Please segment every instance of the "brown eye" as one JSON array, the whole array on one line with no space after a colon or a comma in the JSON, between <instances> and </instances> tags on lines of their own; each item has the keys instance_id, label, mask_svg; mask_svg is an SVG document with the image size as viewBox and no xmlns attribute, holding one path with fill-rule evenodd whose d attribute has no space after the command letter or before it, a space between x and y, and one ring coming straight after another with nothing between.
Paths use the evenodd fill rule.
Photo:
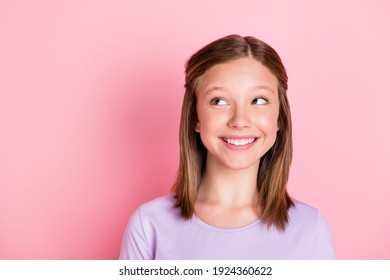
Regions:
<instances>
[{"instance_id":1,"label":"brown eye","mask_svg":"<svg viewBox=\"0 0 390 280\"><path fill-rule=\"evenodd\" d=\"M214 98L211 100L211 104L214 105L227 105L227 102L224 100L220 98Z\"/></svg>"},{"instance_id":2,"label":"brown eye","mask_svg":"<svg viewBox=\"0 0 390 280\"><path fill-rule=\"evenodd\" d=\"M255 98L252 102L252 104L259 105L263 105L268 103L268 101L264 98L260 97L262 98Z\"/></svg>"}]
</instances>

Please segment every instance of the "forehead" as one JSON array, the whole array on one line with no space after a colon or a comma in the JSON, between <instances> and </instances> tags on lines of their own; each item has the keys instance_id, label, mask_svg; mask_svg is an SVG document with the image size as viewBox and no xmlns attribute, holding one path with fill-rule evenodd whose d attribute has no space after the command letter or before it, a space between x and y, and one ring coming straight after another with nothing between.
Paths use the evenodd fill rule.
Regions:
<instances>
[{"instance_id":1,"label":"forehead","mask_svg":"<svg viewBox=\"0 0 390 280\"><path fill-rule=\"evenodd\" d=\"M248 87L252 88L257 87L269 87L272 91L277 92L278 85L278 81L276 77L268 68L258 61L252 58L240 58L240 59L218 64L213 66L198 78L198 91L206 91L211 87L216 87L231 88L232 90L241 89Z\"/></svg>"}]
</instances>

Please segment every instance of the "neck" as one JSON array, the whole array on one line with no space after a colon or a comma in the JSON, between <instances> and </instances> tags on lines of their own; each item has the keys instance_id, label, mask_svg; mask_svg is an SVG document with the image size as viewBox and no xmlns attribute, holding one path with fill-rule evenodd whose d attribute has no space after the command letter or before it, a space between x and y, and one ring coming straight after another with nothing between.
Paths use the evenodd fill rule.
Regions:
<instances>
[{"instance_id":1,"label":"neck","mask_svg":"<svg viewBox=\"0 0 390 280\"><path fill-rule=\"evenodd\" d=\"M203 202L222 205L230 207L254 206L255 207L257 203L257 175L259 166L256 164L248 168L239 170L231 169L222 166L216 162L212 162L209 159L206 164L205 172L199 188L197 200Z\"/></svg>"}]
</instances>

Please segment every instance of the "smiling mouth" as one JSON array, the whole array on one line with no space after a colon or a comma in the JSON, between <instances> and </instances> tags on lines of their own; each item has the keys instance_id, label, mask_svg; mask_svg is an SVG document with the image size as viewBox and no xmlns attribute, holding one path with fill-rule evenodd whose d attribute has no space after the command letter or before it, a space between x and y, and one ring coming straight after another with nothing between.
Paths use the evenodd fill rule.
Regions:
<instances>
[{"instance_id":1,"label":"smiling mouth","mask_svg":"<svg viewBox=\"0 0 390 280\"><path fill-rule=\"evenodd\" d=\"M244 146L252 143L256 141L259 138L252 138L242 139L238 139L226 138L222 137L222 140L227 143L236 146Z\"/></svg>"}]
</instances>

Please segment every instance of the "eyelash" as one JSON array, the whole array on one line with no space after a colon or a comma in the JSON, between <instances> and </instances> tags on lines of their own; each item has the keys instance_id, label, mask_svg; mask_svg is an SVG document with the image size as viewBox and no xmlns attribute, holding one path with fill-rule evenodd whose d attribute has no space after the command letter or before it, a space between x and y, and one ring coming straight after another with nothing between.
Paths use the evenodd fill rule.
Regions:
<instances>
[{"instance_id":1,"label":"eyelash","mask_svg":"<svg viewBox=\"0 0 390 280\"><path fill-rule=\"evenodd\" d=\"M215 97L211 99L211 102L210 100L211 105L218 105L216 102L220 100L227 102L221 98L217 97Z\"/></svg>"},{"instance_id":2,"label":"eyelash","mask_svg":"<svg viewBox=\"0 0 390 280\"><path fill-rule=\"evenodd\" d=\"M213 98L212 98L210 102L212 106L213 105L219 105L216 102L220 100L225 101L227 103L223 98L215 97ZM255 100L262 99L265 101L265 104L268 103L268 99L264 97L259 97L255 98L254 100L252 100L251 104L255 104L253 103ZM265 105L263 104L258 104L261 105Z\"/></svg>"},{"instance_id":3,"label":"eyelash","mask_svg":"<svg viewBox=\"0 0 390 280\"><path fill-rule=\"evenodd\" d=\"M253 103L253 101L258 99L262 99L266 102L265 103L260 105L263 105L268 103L268 99L263 97L258 97L256 98L252 101Z\"/></svg>"}]
</instances>

